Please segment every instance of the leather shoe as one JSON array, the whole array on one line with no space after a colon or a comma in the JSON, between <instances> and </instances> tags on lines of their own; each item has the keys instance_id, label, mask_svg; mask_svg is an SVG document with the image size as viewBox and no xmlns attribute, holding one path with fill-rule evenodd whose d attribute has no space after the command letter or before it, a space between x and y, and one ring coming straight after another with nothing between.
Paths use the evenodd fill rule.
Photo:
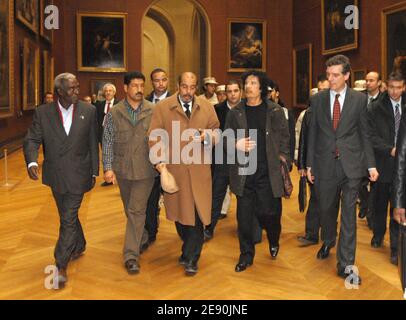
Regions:
<instances>
[{"instance_id":1,"label":"leather shoe","mask_svg":"<svg viewBox=\"0 0 406 320\"><path fill-rule=\"evenodd\" d=\"M197 271L198 271L197 262L189 261L190 262L186 262L185 266L184 264L185 270L185 274L188 276L192 276L196 275Z\"/></svg>"},{"instance_id":2,"label":"leather shoe","mask_svg":"<svg viewBox=\"0 0 406 320\"><path fill-rule=\"evenodd\" d=\"M328 258L330 251L331 247L325 244L323 244L321 248L319 250L317 254L317 259L321 259L322 260Z\"/></svg>"},{"instance_id":3,"label":"leather shoe","mask_svg":"<svg viewBox=\"0 0 406 320\"><path fill-rule=\"evenodd\" d=\"M279 246L271 246L270 248L270 252L272 259L276 259L277 256L279 251Z\"/></svg>"},{"instance_id":4,"label":"leather shoe","mask_svg":"<svg viewBox=\"0 0 406 320\"><path fill-rule=\"evenodd\" d=\"M136 260L132 259L129 260L125 262L125 266L127 270L128 274L132 275L135 274L139 273L140 269L140 265L139 264Z\"/></svg>"},{"instance_id":5,"label":"leather shoe","mask_svg":"<svg viewBox=\"0 0 406 320\"><path fill-rule=\"evenodd\" d=\"M243 262L239 262L235 267L235 272L241 272L245 270L250 266L253 264L251 263Z\"/></svg>"},{"instance_id":6,"label":"leather shoe","mask_svg":"<svg viewBox=\"0 0 406 320\"><path fill-rule=\"evenodd\" d=\"M183 255L181 255L178 260L178 263L183 266L184 266L188 263L187 262L186 258L183 257Z\"/></svg>"},{"instance_id":7,"label":"leather shoe","mask_svg":"<svg viewBox=\"0 0 406 320\"><path fill-rule=\"evenodd\" d=\"M337 274L339 277L349 281L350 284L355 285L361 285L361 278L360 276L356 274L351 270L349 272L345 272L346 270L346 268L342 268L340 266L337 270Z\"/></svg>"},{"instance_id":8,"label":"leather shoe","mask_svg":"<svg viewBox=\"0 0 406 320\"><path fill-rule=\"evenodd\" d=\"M398 254L397 250L391 249L390 262L394 265L398 266Z\"/></svg>"},{"instance_id":9,"label":"leather shoe","mask_svg":"<svg viewBox=\"0 0 406 320\"><path fill-rule=\"evenodd\" d=\"M316 239L314 239L307 235L303 236L299 236L297 239L302 245L300 246L305 247L318 244L318 240Z\"/></svg>"},{"instance_id":10,"label":"leather shoe","mask_svg":"<svg viewBox=\"0 0 406 320\"><path fill-rule=\"evenodd\" d=\"M204 232L204 241L206 242L212 239L213 237L213 232L211 230L207 229L205 229Z\"/></svg>"},{"instance_id":11,"label":"leather shoe","mask_svg":"<svg viewBox=\"0 0 406 320\"><path fill-rule=\"evenodd\" d=\"M53 279L54 283L54 289L62 289L64 288L67 281L68 281L67 272L66 268L60 268L56 267L58 268L58 272L55 278Z\"/></svg>"},{"instance_id":12,"label":"leather shoe","mask_svg":"<svg viewBox=\"0 0 406 320\"><path fill-rule=\"evenodd\" d=\"M377 248L382 247L383 242L382 238L379 238L375 236L373 236L373 238L371 240L371 245L373 248Z\"/></svg>"}]
</instances>

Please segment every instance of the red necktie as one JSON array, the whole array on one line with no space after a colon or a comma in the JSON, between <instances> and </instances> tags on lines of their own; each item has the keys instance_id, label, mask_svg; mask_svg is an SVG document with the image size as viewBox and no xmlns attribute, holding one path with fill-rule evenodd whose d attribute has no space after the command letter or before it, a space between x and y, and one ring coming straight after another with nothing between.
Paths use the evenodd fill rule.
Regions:
<instances>
[{"instance_id":1,"label":"red necktie","mask_svg":"<svg viewBox=\"0 0 406 320\"><path fill-rule=\"evenodd\" d=\"M107 109L106 114L109 113L110 109L110 102L108 102L107 105Z\"/></svg>"},{"instance_id":2,"label":"red necktie","mask_svg":"<svg viewBox=\"0 0 406 320\"><path fill-rule=\"evenodd\" d=\"M338 126L340 119L340 115L341 111L340 108L340 104L339 100L340 94L336 94L336 95L333 108L333 126L334 130L336 130Z\"/></svg>"}]
</instances>

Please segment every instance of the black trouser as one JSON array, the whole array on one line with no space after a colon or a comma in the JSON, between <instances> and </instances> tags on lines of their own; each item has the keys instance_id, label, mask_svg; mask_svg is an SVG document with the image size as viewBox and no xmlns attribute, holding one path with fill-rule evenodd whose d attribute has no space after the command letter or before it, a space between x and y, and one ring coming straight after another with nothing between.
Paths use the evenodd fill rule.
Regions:
<instances>
[{"instance_id":1,"label":"black trouser","mask_svg":"<svg viewBox=\"0 0 406 320\"><path fill-rule=\"evenodd\" d=\"M146 213L145 229L147 230L150 240L155 240L158 232L160 207L159 209L159 201L161 193L161 189L160 176L157 176L154 181L154 184L150 195L148 199Z\"/></svg>"},{"instance_id":2,"label":"black trouser","mask_svg":"<svg viewBox=\"0 0 406 320\"><path fill-rule=\"evenodd\" d=\"M195 208L195 225L193 226L184 225L178 222L175 222L176 227L177 231L183 242L182 249L182 257L189 262L197 262L200 256L202 250L204 239L203 229L203 225Z\"/></svg>"},{"instance_id":3,"label":"black trouser","mask_svg":"<svg viewBox=\"0 0 406 320\"><path fill-rule=\"evenodd\" d=\"M212 187L212 209L211 224L207 227L213 234L217 223L221 214L222 204L223 204L229 183L229 176L225 174L219 173L214 171Z\"/></svg>"},{"instance_id":4,"label":"black trouser","mask_svg":"<svg viewBox=\"0 0 406 320\"><path fill-rule=\"evenodd\" d=\"M237 213L238 231L240 247L240 262L252 263L255 255L254 226L254 216L256 216L262 228L266 230L267 237L269 242L269 246L278 246L281 230L281 219L282 207L281 198L275 198L271 187L267 168L266 164L259 163L255 174L247 177L243 192L243 196L237 196Z\"/></svg>"},{"instance_id":5,"label":"black trouser","mask_svg":"<svg viewBox=\"0 0 406 320\"><path fill-rule=\"evenodd\" d=\"M375 211L373 227L373 233L376 238L383 239L386 232L387 218L388 208L388 204L390 204L392 185L391 183L385 183L377 182L376 184L375 207ZM390 207L390 222L389 226L390 232L390 246L392 250L397 250L398 245L399 229L399 225L393 218L393 209L394 208Z\"/></svg>"},{"instance_id":6,"label":"black trouser","mask_svg":"<svg viewBox=\"0 0 406 320\"><path fill-rule=\"evenodd\" d=\"M341 218L340 235L337 250L337 255L338 267L342 268L353 265L355 261L356 245L356 203L361 182L361 178L355 179L351 179L346 176L342 167L341 160L337 159L335 162L335 176L325 179L316 176L316 188L321 225L321 238L325 244L331 247L335 245L337 234L337 226L338 210L341 203Z\"/></svg>"},{"instance_id":7,"label":"black trouser","mask_svg":"<svg viewBox=\"0 0 406 320\"><path fill-rule=\"evenodd\" d=\"M86 243L82 227L78 215L78 213L84 194L74 194L66 193L62 194L52 190L53 195L57 205L60 218L60 222L59 237L55 248L54 255L56 262L57 268L67 268L69 262L73 253L78 254L84 251L86 247Z\"/></svg>"},{"instance_id":8,"label":"black trouser","mask_svg":"<svg viewBox=\"0 0 406 320\"><path fill-rule=\"evenodd\" d=\"M368 213L369 201L369 193L368 189L369 179L367 178L363 178L361 182L360 188L359 191L359 199L360 201L359 206L359 210L360 212L364 212L366 216Z\"/></svg>"},{"instance_id":9,"label":"black trouser","mask_svg":"<svg viewBox=\"0 0 406 320\"><path fill-rule=\"evenodd\" d=\"M318 203L316 194L315 189L313 184L309 184L310 188L310 196L308 208L306 215L305 224L305 234L310 238L318 241L319 239L320 227L320 217L318 207Z\"/></svg>"}]
</instances>

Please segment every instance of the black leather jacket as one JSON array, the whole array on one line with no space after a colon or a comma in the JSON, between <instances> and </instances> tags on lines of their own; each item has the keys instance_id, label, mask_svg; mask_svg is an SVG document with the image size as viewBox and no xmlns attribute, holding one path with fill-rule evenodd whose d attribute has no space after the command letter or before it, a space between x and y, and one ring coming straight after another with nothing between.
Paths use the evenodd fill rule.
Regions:
<instances>
[{"instance_id":1,"label":"black leather jacket","mask_svg":"<svg viewBox=\"0 0 406 320\"><path fill-rule=\"evenodd\" d=\"M301 170L306 169L307 145L308 135L308 130L310 123L311 115L310 117L311 111L310 107L309 107L306 112L303 118L299 138L298 159L298 169Z\"/></svg>"}]
</instances>

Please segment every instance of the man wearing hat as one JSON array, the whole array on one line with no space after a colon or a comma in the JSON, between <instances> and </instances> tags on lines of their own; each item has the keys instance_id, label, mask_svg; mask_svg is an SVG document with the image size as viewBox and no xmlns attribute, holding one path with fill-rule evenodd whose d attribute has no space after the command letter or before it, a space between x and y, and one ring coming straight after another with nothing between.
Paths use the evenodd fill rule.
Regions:
<instances>
[{"instance_id":1,"label":"man wearing hat","mask_svg":"<svg viewBox=\"0 0 406 320\"><path fill-rule=\"evenodd\" d=\"M218 84L215 78L213 77L207 77L203 79L204 84L203 89L204 90L204 94L200 95L199 97L205 99L213 105L213 106L219 103L217 96L215 92Z\"/></svg>"},{"instance_id":2,"label":"man wearing hat","mask_svg":"<svg viewBox=\"0 0 406 320\"><path fill-rule=\"evenodd\" d=\"M366 93L367 87L367 85L366 80L358 80L354 82L354 88L352 88L356 91Z\"/></svg>"},{"instance_id":3,"label":"man wearing hat","mask_svg":"<svg viewBox=\"0 0 406 320\"><path fill-rule=\"evenodd\" d=\"M227 100L226 89L226 85L218 85L216 89L216 93L219 104L220 104L226 101Z\"/></svg>"}]
</instances>

